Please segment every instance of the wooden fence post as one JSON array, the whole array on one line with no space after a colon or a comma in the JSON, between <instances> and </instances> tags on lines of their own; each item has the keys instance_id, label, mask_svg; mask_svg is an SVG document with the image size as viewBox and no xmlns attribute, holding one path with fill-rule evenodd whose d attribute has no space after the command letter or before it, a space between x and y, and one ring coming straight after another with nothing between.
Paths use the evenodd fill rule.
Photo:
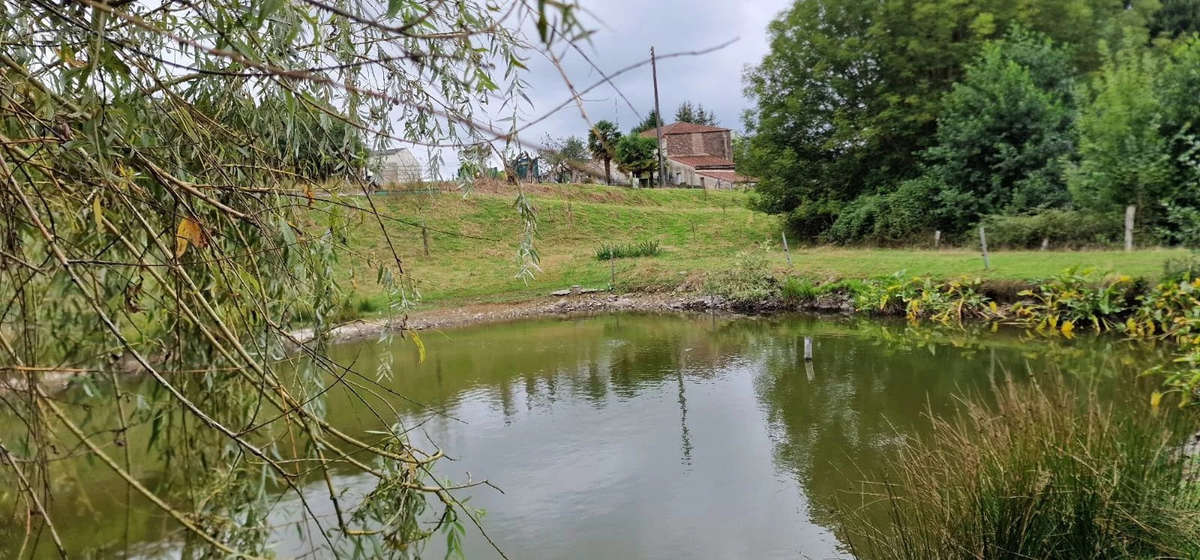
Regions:
<instances>
[{"instance_id":1,"label":"wooden fence post","mask_svg":"<svg viewBox=\"0 0 1200 560\"><path fill-rule=\"evenodd\" d=\"M940 249L940 243L942 232L939 230L935 230L934 241L934 246L935 250Z\"/></svg>"},{"instance_id":2,"label":"wooden fence post","mask_svg":"<svg viewBox=\"0 0 1200 560\"><path fill-rule=\"evenodd\" d=\"M986 235L984 227L980 225L979 229L980 239L981 243L982 255L984 262L985 270L990 270L990 260L987 246Z\"/></svg>"},{"instance_id":3,"label":"wooden fence post","mask_svg":"<svg viewBox=\"0 0 1200 560\"><path fill-rule=\"evenodd\" d=\"M1125 220L1124 239L1125 243L1124 248L1126 252L1133 251L1133 232L1136 209L1136 205L1130 205L1126 207L1125 214Z\"/></svg>"},{"instance_id":4,"label":"wooden fence post","mask_svg":"<svg viewBox=\"0 0 1200 560\"><path fill-rule=\"evenodd\" d=\"M804 360L807 362L811 362L813 359L813 339L810 337L804 337Z\"/></svg>"},{"instance_id":5,"label":"wooden fence post","mask_svg":"<svg viewBox=\"0 0 1200 560\"><path fill-rule=\"evenodd\" d=\"M1049 241L1048 237L1044 237L1041 244L1041 251L1045 251L1048 249Z\"/></svg>"},{"instance_id":6,"label":"wooden fence post","mask_svg":"<svg viewBox=\"0 0 1200 560\"><path fill-rule=\"evenodd\" d=\"M785 231L781 231L782 240L786 258L789 267L792 267L792 261L790 257L790 252L787 240Z\"/></svg>"},{"instance_id":7,"label":"wooden fence post","mask_svg":"<svg viewBox=\"0 0 1200 560\"><path fill-rule=\"evenodd\" d=\"M428 229L424 224L422 227L422 237L423 241L424 255L428 257L430 254L430 241Z\"/></svg>"}]
</instances>

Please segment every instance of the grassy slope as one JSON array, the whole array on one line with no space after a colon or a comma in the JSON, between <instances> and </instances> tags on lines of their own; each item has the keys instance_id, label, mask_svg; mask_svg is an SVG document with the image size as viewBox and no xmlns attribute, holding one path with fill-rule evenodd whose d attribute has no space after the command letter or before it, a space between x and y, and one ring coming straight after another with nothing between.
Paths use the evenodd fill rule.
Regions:
<instances>
[{"instance_id":1,"label":"grassy slope","mask_svg":"<svg viewBox=\"0 0 1200 560\"><path fill-rule=\"evenodd\" d=\"M739 192L708 192L681 189L635 190L618 187L528 186L538 212L537 246L543 270L527 283L515 277L518 268L516 257L522 226L514 206L515 190L494 188L469 194L381 194L373 198L381 214L430 226L432 254L424 257L420 229L392 222L387 225L389 235L427 305L466 301L499 301L525 299L575 284L605 289L609 281L609 263L595 260L595 250L603 243L631 243L648 239L658 240L665 250L662 256L616 261L618 289L673 288L683 283L696 287L704 273L729 267L738 251L765 247L779 273L788 271L776 218L747 209L748 194ZM923 250L793 247L794 273L820 280L881 276L903 270L911 275L1036 280L1076 266L1135 276L1153 276L1161 272L1164 260L1186 254L1176 250L1056 252L999 252L992 255L992 271L984 271L976 250ZM345 258L344 270L359 299L370 299L378 308L384 299L375 277L380 261L391 257L377 222L364 215L349 234L352 253ZM474 240L456 233L486 238ZM365 206L365 199L351 200Z\"/></svg>"}]
</instances>

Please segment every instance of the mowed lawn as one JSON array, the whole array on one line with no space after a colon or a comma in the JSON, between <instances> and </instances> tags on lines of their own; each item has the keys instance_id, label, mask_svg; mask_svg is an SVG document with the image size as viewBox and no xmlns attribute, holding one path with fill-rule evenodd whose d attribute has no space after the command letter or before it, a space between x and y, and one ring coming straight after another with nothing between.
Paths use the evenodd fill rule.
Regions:
<instances>
[{"instance_id":1,"label":"mowed lawn","mask_svg":"<svg viewBox=\"0 0 1200 560\"><path fill-rule=\"evenodd\" d=\"M993 251L990 270L985 270L978 249L915 250L911 249L869 249L805 246L805 240L790 239L792 264L789 269L782 247L779 219L748 208L748 192L707 192L689 189L634 190L622 187L535 185L523 188L537 209L535 248L541 260L532 278L519 278L518 250L524 226L514 206L516 187L493 187L469 193L382 193L372 196L393 244L423 305L445 305L462 302L522 300L574 285L606 289L614 272L618 290L701 288L704 275L734 266L739 252L762 251L777 274L803 275L818 281L883 276L903 271L910 275L1026 280L1043 279L1071 267L1090 268L1102 273L1153 277L1161 274L1165 261L1187 255L1185 250L1152 249L1133 251ZM339 268L342 279L369 308L384 308L385 295L376 278L380 264L393 260L377 220L363 212L346 232L350 250ZM659 241L664 252L659 256L617 260L614 264L594 258L603 243L635 243L647 240ZM421 227L423 223L429 230L430 255L425 255ZM366 207L366 199L352 196L344 201Z\"/></svg>"}]
</instances>

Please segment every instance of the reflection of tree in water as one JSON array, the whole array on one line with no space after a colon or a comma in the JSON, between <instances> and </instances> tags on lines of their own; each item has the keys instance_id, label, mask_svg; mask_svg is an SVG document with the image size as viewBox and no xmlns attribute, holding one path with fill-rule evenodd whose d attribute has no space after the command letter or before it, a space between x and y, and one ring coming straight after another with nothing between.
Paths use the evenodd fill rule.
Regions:
<instances>
[{"instance_id":1,"label":"reflection of tree in water","mask_svg":"<svg viewBox=\"0 0 1200 560\"><path fill-rule=\"evenodd\" d=\"M789 322L772 326L773 336L759 338L745 353L762 361L763 371L756 384L776 442L777 467L793 472L812 501L812 513L823 525L833 522L832 512L838 505L855 503L860 482L885 480L884 458L897 442L897 434L915 435L928 433L927 414L943 415L953 411L955 396L984 392L994 376L1007 373L1019 379L1032 372L1043 373L1059 370L1124 373L1123 379L1130 379L1146 358L1117 351L1118 340L1082 340L1067 344L1023 340L1018 332L982 337L963 331L870 323L843 326L839 332L822 323ZM816 347L811 380L803 360L803 336L815 333Z\"/></svg>"}]
</instances>

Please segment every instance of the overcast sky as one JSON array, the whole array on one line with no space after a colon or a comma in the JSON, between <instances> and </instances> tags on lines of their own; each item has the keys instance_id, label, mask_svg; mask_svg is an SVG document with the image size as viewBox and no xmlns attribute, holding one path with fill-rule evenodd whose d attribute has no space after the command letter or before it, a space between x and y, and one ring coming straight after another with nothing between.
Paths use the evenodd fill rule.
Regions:
<instances>
[{"instance_id":1,"label":"overcast sky","mask_svg":"<svg viewBox=\"0 0 1200 560\"><path fill-rule=\"evenodd\" d=\"M590 59L608 74L648 58L651 45L659 55L705 49L737 38L736 42L720 50L703 55L679 57L658 62L659 97L665 123L672 122L676 107L687 99L714 112L720 126L741 131L741 114L750 104L743 94L742 73L746 65L756 65L767 51L766 27L792 0L580 0L587 13L584 26L595 31L589 42L580 44ZM604 85L583 96L589 119L615 121L625 133L653 108L651 69L648 65L615 78L613 82L637 109L636 114L610 86ZM534 106L522 109L523 122L540 116L571 97L557 69L540 54L528 62L528 94ZM547 134L557 139L572 135L586 138L588 127L574 102L520 135L523 142L542 143ZM573 83L581 90L602 78L578 53L560 46L556 50L563 58L564 66Z\"/></svg>"}]
</instances>

